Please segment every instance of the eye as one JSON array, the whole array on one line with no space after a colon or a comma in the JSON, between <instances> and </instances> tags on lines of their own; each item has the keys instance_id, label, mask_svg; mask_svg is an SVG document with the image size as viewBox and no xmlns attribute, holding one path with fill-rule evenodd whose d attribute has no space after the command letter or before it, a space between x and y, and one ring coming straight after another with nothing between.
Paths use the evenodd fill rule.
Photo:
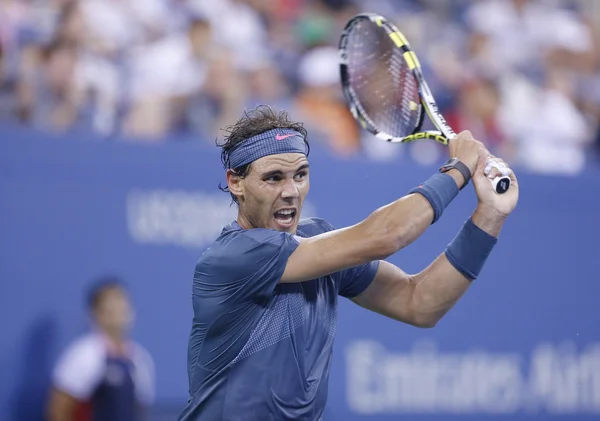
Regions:
<instances>
[{"instance_id":1,"label":"eye","mask_svg":"<svg viewBox=\"0 0 600 421\"><path fill-rule=\"evenodd\" d=\"M279 175L274 175L266 178L265 181L270 182L277 182L281 181L282 177Z\"/></svg>"},{"instance_id":2,"label":"eye","mask_svg":"<svg viewBox=\"0 0 600 421\"><path fill-rule=\"evenodd\" d=\"M307 172L305 171L300 171L295 175L295 179L298 180L302 180L307 177Z\"/></svg>"}]
</instances>

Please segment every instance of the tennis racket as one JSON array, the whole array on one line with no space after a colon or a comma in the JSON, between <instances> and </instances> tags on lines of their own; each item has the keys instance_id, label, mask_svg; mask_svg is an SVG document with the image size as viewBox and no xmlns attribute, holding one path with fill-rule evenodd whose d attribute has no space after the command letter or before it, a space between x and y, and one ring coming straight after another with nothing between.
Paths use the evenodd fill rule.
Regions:
<instances>
[{"instance_id":1,"label":"tennis racket","mask_svg":"<svg viewBox=\"0 0 600 421\"><path fill-rule=\"evenodd\" d=\"M342 33L339 44L341 80L342 88L350 111L362 127L380 139L395 143L404 143L425 139L434 140L446 146L457 135L444 119L424 78L418 58L405 37L395 26L380 15L368 13L356 15L348 21ZM497 194L501 194L507 191L510 186L509 170L502 162L492 162L492 166L498 167L502 174L491 181ZM426 113L437 130L433 131L421 131Z\"/></svg>"}]
</instances>

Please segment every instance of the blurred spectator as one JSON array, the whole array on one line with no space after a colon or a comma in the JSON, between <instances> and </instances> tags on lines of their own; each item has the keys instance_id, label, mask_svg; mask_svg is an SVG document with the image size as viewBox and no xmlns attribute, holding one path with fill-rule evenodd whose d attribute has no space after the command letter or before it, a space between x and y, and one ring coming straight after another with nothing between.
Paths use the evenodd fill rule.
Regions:
<instances>
[{"instance_id":1,"label":"blurred spectator","mask_svg":"<svg viewBox=\"0 0 600 421\"><path fill-rule=\"evenodd\" d=\"M246 108L254 108L259 105L267 104L276 109L290 109L292 105L291 88L285 79L278 62L276 63L270 60L266 60L249 74L248 83L248 97L246 101Z\"/></svg>"},{"instance_id":2,"label":"blurred spectator","mask_svg":"<svg viewBox=\"0 0 600 421\"><path fill-rule=\"evenodd\" d=\"M351 154L357 151L360 146L360 135L358 127L344 102L339 84L338 50L332 47L316 47L304 55L299 67L299 81L300 87L296 99L295 106L296 118L304 122L310 133L319 138L326 139L333 151L342 156Z\"/></svg>"},{"instance_id":3,"label":"blurred spectator","mask_svg":"<svg viewBox=\"0 0 600 421\"><path fill-rule=\"evenodd\" d=\"M221 0L217 1L195 0L184 0L192 11L200 16L205 16L215 30L213 40L219 47L224 48L232 52L235 66L242 70L248 70L255 69L268 54L266 43L267 39L267 33L259 13L251 6L247 0Z\"/></svg>"},{"instance_id":4,"label":"blurred spectator","mask_svg":"<svg viewBox=\"0 0 600 421\"><path fill-rule=\"evenodd\" d=\"M500 85L501 97L497 115L503 135L510 139L513 156L506 157L536 172L577 174L584 167L587 144L591 143L592 122L585 120L582 110L577 107L578 100L575 80L593 59L594 49L592 34L581 18L575 11L560 7L550 2L531 0L516 0L506 1L491 0L475 3L467 10L466 17L472 31L471 40L474 68L487 75L496 79Z\"/></svg>"},{"instance_id":5,"label":"blurred spectator","mask_svg":"<svg viewBox=\"0 0 600 421\"><path fill-rule=\"evenodd\" d=\"M502 126L514 142L515 154L518 163L536 172L545 173L554 173L575 174L582 170L585 163L586 144L590 143L592 132L583 115L576 107L575 103L573 82L564 72L549 67L543 81L543 85L539 86L532 84L525 78L515 76L510 80L505 81L505 92L510 91L510 96L506 94L505 103L500 115Z\"/></svg>"},{"instance_id":6,"label":"blurred spectator","mask_svg":"<svg viewBox=\"0 0 600 421\"><path fill-rule=\"evenodd\" d=\"M128 339L128 332L132 325L134 316L131 304L120 281L114 278L106 278L93 285L88 298L88 305L93 321L93 331L71 343L61 356L52 376L53 386L50 397L48 412L48 421L81 421L85 420L106 421L133 421L146 419L146 409L152 404L154 393L154 367L152 358L142 346Z\"/></svg>"},{"instance_id":7,"label":"blurred spectator","mask_svg":"<svg viewBox=\"0 0 600 421\"><path fill-rule=\"evenodd\" d=\"M130 107L124 122L124 134L134 137L161 138L172 130L178 113L188 99L198 94L205 85L210 60L214 60L216 53L211 47L212 32L209 22L203 19L193 19L186 32L174 34L151 43L142 45L132 50L128 62L130 76L129 93Z\"/></svg>"},{"instance_id":8,"label":"blurred spectator","mask_svg":"<svg viewBox=\"0 0 600 421\"><path fill-rule=\"evenodd\" d=\"M500 95L498 87L494 81L488 79L483 78L479 79L474 79L464 83L459 91L456 106L446 113L447 120L455 131L470 130L477 139L484 139L487 147L493 149L497 150L501 148L505 139L505 134L500 126L497 118L500 106Z\"/></svg>"},{"instance_id":9,"label":"blurred spectator","mask_svg":"<svg viewBox=\"0 0 600 421\"><path fill-rule=\"evenodd\" d=\"M495 60L501 63L505 71L516 70L526 72L536 72L543 63L546 55L558 49L563 49L577 55L589 52L592 46L590 34L576 13L557 6L548 1L530 0L490 0L473 3L466 13L467 21L474 32L489 38Z\"/></svg>"},{"instance_id":10,"label":"blurred spectator","mask_svg":"<svg viewBox=\"0 0 600 421\"><path fill-rule=\"evenodd\" d=\"M494 151L517 164L542 173L578 173L587 163L592 143L600 137L600 48L599 37L600 17L595 2L583 0L460 0L449 2L427 0L0 0L0 121L18 121L45 130L87 129L106 137L119 134L131 139L158 141L194 138L212 142L224 126L235 120L245 108L265 104L299 113L297 118L305 120L314 138L344 157L364 150L371 159L390 158L402 153L401 148L378 145L349 117L341 94L336 50L341 30L350 17L362 11L378 12L399 25L419 55L437 102L457 130L468 128ZM430 163L434 146L413 145L420 154L408 154L419 162Z\"/></svg>"}]
</instances>

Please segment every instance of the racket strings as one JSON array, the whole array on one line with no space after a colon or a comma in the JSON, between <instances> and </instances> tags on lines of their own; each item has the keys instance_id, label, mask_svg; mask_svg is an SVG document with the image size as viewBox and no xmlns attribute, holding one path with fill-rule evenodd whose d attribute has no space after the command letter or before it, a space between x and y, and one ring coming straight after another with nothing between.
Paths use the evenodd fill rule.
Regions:
<instances>
[{"instance_id":1,"label":"racket strings","mask_svg":"<svg viewBox=\"0 0 600 421\"><path fill-rule=\"evenodd\" d=\"M402 51L396 47L391 39L384 30L369 20L358 21L350 33L347 46L348 54L348 66L349 84L362 108L361 113L367 117L379 130L392 136L401 137L411 134L414 130L418 123L420 98L419 98L417 82L402 56Z\"/></svg>"}]
</instances>

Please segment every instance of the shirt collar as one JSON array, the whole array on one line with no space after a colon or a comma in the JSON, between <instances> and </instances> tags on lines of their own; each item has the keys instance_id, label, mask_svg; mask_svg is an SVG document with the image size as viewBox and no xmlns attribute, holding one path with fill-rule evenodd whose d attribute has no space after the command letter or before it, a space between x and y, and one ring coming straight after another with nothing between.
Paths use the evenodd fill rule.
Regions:
<instances>
[{"instance_id":1,"label":"shirt collar","mask_svg":"<svg viewBox=\"0 0 600 421\"><path fill-rule=\"evenodd\" d=\"M224 227L221 234L224 234L232 231L236 231L243 230L243 228L239 225L237 221L234 220L234 221Z\"/></svg>"}]
</instances>

